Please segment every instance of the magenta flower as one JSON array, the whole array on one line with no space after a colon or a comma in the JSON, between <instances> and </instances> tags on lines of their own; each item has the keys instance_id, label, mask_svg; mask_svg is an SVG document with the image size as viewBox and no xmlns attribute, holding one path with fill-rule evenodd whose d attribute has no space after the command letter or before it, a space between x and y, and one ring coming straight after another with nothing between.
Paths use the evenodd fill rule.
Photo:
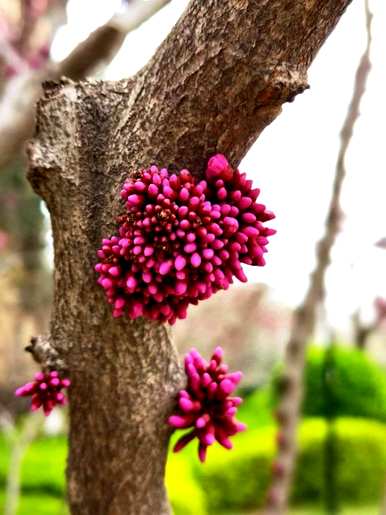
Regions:
<instances>
[{"instance_id":1,"label":"magenta flower","mask_svg":"<svg viewBox=\"0 0 386 515\"><path fill-rule=\"evenodd\" d=\"M199 441L198 454L201 462L205 462L207 448L216 441L227 449L232 449L232 443L229 438L239 432L245 430L246 426L235 419L237 408L242 402L242 398L230 396L236 388L242 377L242 372L228 373L228 366L221 363L223 355L222 347L216 347L209 364L201 356L194 348L185 356L185 369L188 380L186 389L180 391L178 395L178 406L176 411L168 420L168 424L177 429L192 428L191 431L182 436L177 442L174 448L174 452L178 452L196 437Z\"/></svg>"},{"instance_id":2,"label":"magenta flower","mask_svg":"<svg viewBox=\"0 0 386 515\"><path fill-rule=\"evenodd\" d=\"M247 279L242 268L242 264L263 266L268 239L275 231L265 226L265 222L275 217L264 205L256 202L259 193L259 189L252 189L252 182L237 170L232 169L223 155L216 155L209 160L204 180L198 181L187 170L183 170L177 175L153 166L139 173L137 177L127 180L121 192L121 197L125 201L126 213L119 218L118 234L102 240L102 245L97 254L100 262L94 268L99 275L98 282L104 289L109 303L113 305L113 317L126 315L132 319L142 316L173 324L177 318L185 318L189 304L196 304L222 289L227 289L235 277L244 283Z\"/></svg>"},{"instance_id":3,"label":"magenta flower","mask_svg":"<svg viewBox=\"0 0 386 515\"><path fill-rule=\"evenodd\" d=\"M45 416L48 416L56 405L64 405L67 403L67 399L61 390L70 386L70 380L66 378L60 378L58 371L52 371L47 373L41 372L36 373L34 381L27 383L16 390L14 395L21 397L31 396L31 410L36 411L42 406Z\"/></svg>"}]
</instances>

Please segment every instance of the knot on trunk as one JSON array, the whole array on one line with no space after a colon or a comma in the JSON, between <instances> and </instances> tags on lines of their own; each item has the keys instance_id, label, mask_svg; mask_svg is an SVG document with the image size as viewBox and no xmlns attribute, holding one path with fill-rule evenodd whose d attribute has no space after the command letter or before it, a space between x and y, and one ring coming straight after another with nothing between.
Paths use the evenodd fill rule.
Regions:
<instances>
[{"instance_id":1,"label":"knot on trunk","mask_svg":"<svg viewBox=\"0 0 386 515\"><path fill-rule=\"evenodd\" d=\"M52 345L50 341L50 337L46 335L39 335L31 338L30 343L25 348L26 351L31 353L33 358L45 371L52 370L56 370L60 372L67 372L67 367L65 362L56 349Z\"/></svg>"},{"instance_id":2,"label":"knot on trunk","mask_svg":"<svg viewBox=\"0 0 386 515\"><path fill-rule=\"evenodd\" d=\"M258 102L262 105L280 105L286 102L293 102L296 96L302 93L310 87L307 81L307 74L303 66L298 66L288 63L283 63L279 64L275 63L265 71L265 79L267 86L258 94Z\"/></svg>"}]
</instances>

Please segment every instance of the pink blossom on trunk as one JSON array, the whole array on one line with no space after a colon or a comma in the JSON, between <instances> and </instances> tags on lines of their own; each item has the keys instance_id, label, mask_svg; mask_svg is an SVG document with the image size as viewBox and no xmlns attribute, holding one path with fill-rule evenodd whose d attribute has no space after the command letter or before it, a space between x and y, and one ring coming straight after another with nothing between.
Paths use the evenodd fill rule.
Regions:
<instances>
[{"instance_id":1,"label":"pink blossom on trunk","mask_svg":"<svg viewBox=\"0 0 386 515\"><path fill-rule=\"evenodd\" d=\"M168 420L169 425L177 429L192 429L178 440L174 448L174 452L178 452L196 437L199 443L198 454L201 462L205 461L208 447L217 441L226 449L231 449L233 445L229 438L239 432L245 430L246 426L235 419L237 408L242 402L242 398L231 396L242 377L242 372L228 373L228 365L222 364L223 350L217 346L208 364L200 355L197 350L193 349L185 356L185 369L187 376L187 387L178 393L178 403L175 413Z\"/></svg>"},{"instance_id":2,"label":"pink blossom on trunk","mask_svg":"<svg viewBox=\"0 0 386 515\"><path fill-rule=\"evenodd\" d=\"M222 289L227 289L235 277L243 282L248 281L241 264L260 266L265 264L264 255L267 250L268 239L275 231L265 226L265 222L273 218L274 214L256 202L260 190L252 188L252 181L238 171L231 168L225 157L219 154L209 159L204 180L197 181L188 170L181 170L178 175L153 165L149 169L141 171L137 176L126 181L121 192L121 198L125 201L126 213L119 218L118 234L104 239L97 253L99 261L94 268L99 275L98 283L104 288L108 302L113 305L113 317L125 315L133 319L142 316L173 324L177 318L185 318L189 304L196 304Z\"/></svg>"},{"instance_id":3,"label":"pink blossom on trunk","mask_svg":"<svg viewBox=\"0 0 386 515\"><path fill-rule=\"evenodd\" d=\"M34 380L20 387L15 391L15 395L21 397L31 396L31 410L35 411L42 407L45 415L48 416L56 405L64 405L67 403L67 399L62 390L70 386L70 380L66 378L61 378L56 370L49 372L39 372L35 374Z\"/></svg>"}]
</instances>

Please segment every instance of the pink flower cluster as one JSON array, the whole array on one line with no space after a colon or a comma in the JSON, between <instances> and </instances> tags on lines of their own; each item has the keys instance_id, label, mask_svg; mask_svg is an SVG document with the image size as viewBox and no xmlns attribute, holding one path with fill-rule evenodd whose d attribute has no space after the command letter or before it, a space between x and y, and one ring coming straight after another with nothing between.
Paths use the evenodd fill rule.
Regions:
<instances>
[{"instance_id":1,"label":"pink flower cluster","mask_svg":"<svg viewBox=\"0 0 386 515\"><path fill-rule=\"evenodd\" d=\"M99 275L98 282L104 289L109 303L113 304L113 316L118 317L125 314L133 319L142 316L173 324L177 318L186 318L188 304L195 304L222 289L227 289L234 277L245 283L247 279L242 269L242 264L263 266L268 238L276 232L263 224L275 216L262 205L256 202L260 189L252 189L252 181L247 179L246 175L232 169L223 155L216 155L209 160L204 180L197 181L188 170L183 170L177 175L153 166L139 173L138 177L127 180L121 192L121 197L125 202L127 213L119 218L118 234L102 240L102 246L97 253L99 261L95 268Z\"/></svg>"},{"instance_id":2,"label":"pink flower cluster","mask_svg":"<svg viewBox=\"0 0 386 515\"><path fill-rule=\"evenodd\" d=\"M223 355L222 347L217 347L208 364L194 348L185 356L185 369L188 380L186 389L180 391L178 395L178 406L175 414L169 417L168 424L176 429L192 428L190 432L182 436L175 445L174 452L178 452L196 437L199 442L198 454L201 462L205 461L208 447L216 441L227 449L232 449L232 443L229 438L239 432L245 430L246 426L235 419L237 408L243 400L239 397L230 397L242 377L242 372L228 373L228 366L221 363Z\"/></svg>"},{"instance_id":3,"label":"pink flower cluster","mask_svg":"<svg viewBox=\"0 0 386 515\"><path fill-rule=\"evenodd\" d=\"M21 397L31 396L31 407L32 411L35 411L42 407L45 415L48 416L56 405L64 405L67 403L67 399L61 390L70 386L70 380L66 378L60 378L58 371L52 371L47 373L41 372L36 373L34 380L20 387L15 391L15 395Z\"/></svg>"}]
</instances>

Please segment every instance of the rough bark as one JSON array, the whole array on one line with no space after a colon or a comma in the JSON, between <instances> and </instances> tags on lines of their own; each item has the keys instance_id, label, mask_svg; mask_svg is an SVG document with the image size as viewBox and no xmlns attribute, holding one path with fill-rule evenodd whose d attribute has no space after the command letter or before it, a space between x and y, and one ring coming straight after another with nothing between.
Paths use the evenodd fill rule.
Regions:
<instances>
[{"instance_id":1,"label":"rough bark","mask_svg":"<svg viewBox=\"0 0 386 515\"><path fill-rule=\"evenodd\" d=\"M224 152L236 166L257 136L280 112L282 103L291 100L307 87L306 71L316 53L341 16L349 1L225 0L193 0L178 23L147 66L131 80L117 82L47 83L38 106L36 135L29 149L30 165L29 177L37 192L45 199L51 214L55 247L55 295L50 338L50 344L66 364L72 379L70 410L71 424L68 475L70 508L73 515L169 514L163 483L163 473L169 434L165 421L172 407L174 396L182 380L176 354L165 326L143 320L113 319L101 289L96 286L93 267L100 238L114 230L114 221L121 208L118 192L125 178L134 171L155 162L173 169L186 167L199 176L209 155L217 151Z\"/></svg>"},{"instance_id":2,"label":"rough bark","mask_svg":"<svg viewBox=\"0 0 386 515\"><path fill-rule=\"evenodd\" d=\"M359 116L359 108L365 90L367 78L370 70L371 23L372 17L366 0L365 4L367 35L367 45L365 51L360 60L356 74L352 98L340 133L341 143L337 160L332 195L326 220L324 235L317 245L317 253L316 266L311 276L309 286L304 301L295 312L290 338L287 344L285 359L285 372L282 381L282 395L277 415L279 424L279 435L278 439L279 449L270 491L268 496L267 515L281 515L287 512L289 495L297 452L296 437L296 432L303 395L303 386L302 382L306 347L313 335L318 308L322 305L325 297L324 285L326 272L331 260L331 252L340 228L341 209L340 202L342 187L347 172L345 164L345 158L352 136L356 120Z\"/></svg>"}]
</instances>

